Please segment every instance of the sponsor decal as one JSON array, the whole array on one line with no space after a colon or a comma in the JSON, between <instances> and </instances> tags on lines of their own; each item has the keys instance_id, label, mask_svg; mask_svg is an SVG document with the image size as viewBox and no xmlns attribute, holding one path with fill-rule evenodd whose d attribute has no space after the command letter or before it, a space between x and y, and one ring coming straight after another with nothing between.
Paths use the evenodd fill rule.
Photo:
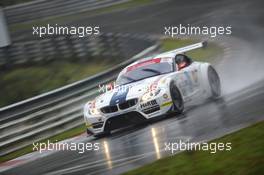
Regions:
<instances>
[{"instance_id":1,"label":"sponsor decal","mask_svg":"<svg viewBox=\"0 0 264 175\"><path fill-rule=\"evenodd\" d=\"M122 103L126 101L126 98L130 88L129 87L128 85L124 90L118 90L115 92L114 93L110 101L110 106L112 106L116 105L120 103Z\"/></svg>"},{"instance_id":2,"label":"sponsor decal","mask_svg":"<svg viewBox=\"0 0 264 175\"><path fill-rule=\"evenodd\" d=\"M164 103L160 106L163 107L164 107L172 105L172 101L170 101L165 103Z\"/></svg>"},{"instance_id":3,"label":"sponsor decal","mask_svg":"<svg viewBox=\"0 0 264 175\"><path fill-rule=\"evenodd\" d=\"M195 70L191 71L192 78L195 83L198 83L198 77L197 72L198 72L196 68Z\"/></svg>"},{"instance_id":4,"label":"sponsor decal","mask_svg":"<svg viewBox=\"0 0 264 175\"><path fill-rule=\"evenodd\" d=\"M159 81L164 77L162 76L161 76L157 78L150 86L148 90L148 91L152 91L157 89L158 87L158 85Z\"/></svg>"},{"instance_id":5,"label":"sponsor decal","mask_svg":"<svg viewBox=\"0 0 264 175\"><path fill-rule=\"evenodd\" d=\"M139 106L141 106L141 108L147 108L152 106L157 105L157 104L156 100L153 100L145 103L143 103Z\"/></svg>"},{"instance_id":6,"label":"sponsor decal","mask_svg":"<svg viewBox=\"0 0 264 175\"><path fill-rule=\"evenodd\" d=\"M190 93L191 92L193 91L193 84L192 79L190 75L191 74L185 71L184 74L186 77L186 87Z\"/></svg>"},{"instance_id":7,"label":"sponsor decal","mask_svg":"<svg viewBox=\"0 0 264 175\"><path fill-rule=\"evenodd\" d=\"M155 58L153 59L148 60L141 62L140 62L131 66L127 67L127 72L131 71L137 68L152 64L160 63L161 59L162 58Z\"/></svg>"},{"instance_id":8,"label":"sponsor decal","mask_svg":"<svg viewBox=\"0 0 264 175\"><path fill-rule=\"evenodd\" d=\"M161 62L167 62L172 63L173 61L172 57L163 57L161 60Z\"/></svg>"}]
</instances>

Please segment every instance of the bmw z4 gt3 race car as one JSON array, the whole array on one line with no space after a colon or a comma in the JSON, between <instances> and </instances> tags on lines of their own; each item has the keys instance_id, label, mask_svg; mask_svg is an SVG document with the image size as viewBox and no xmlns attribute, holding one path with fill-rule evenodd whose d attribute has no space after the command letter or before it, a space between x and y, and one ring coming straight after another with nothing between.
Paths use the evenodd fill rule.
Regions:
<instances>
[{"instance_id":1,"label":"bmw z4 gt3 race car","mask_svg":"<svg viewBox=\"0 0 264 175\"><path fill-rule=\"evenodd\" d=\"M181 114L184 110L184 106L194 103L194 104L208 98L218 98L221 94L221 88L219 76L213 66L208 63L194 61L183 53L195 49L203 47L206 43L202 42L167 52L140 60L127 66L121 71L116 80L114 88L105 92L91 101L85 104L84 109L84 118L87 128L87 133L96 136L103 134L109 133L113 130L133 124L141 123L148 120L171 112Z\"/></svg>"}]
</instances>

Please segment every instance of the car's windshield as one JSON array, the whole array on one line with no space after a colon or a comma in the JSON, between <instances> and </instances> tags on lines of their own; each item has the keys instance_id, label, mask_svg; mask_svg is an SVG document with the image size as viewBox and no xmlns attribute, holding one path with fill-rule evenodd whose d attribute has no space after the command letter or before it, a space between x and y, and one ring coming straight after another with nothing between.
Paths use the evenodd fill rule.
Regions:
<instances>
[{"instance_id":1,"label":"car's windshield","mask_svg":"<svg viewBox=\"0 0 264 175\"><path fill-rule=\"evenodd\" d=\"M171 72L173 71L173 68L172 63L168 62L161 62L159 63L151 64L143 66L140 66L135 68L131 67L132 69L129 69L130 67L128 67L127 71L119 76L116 81L117 86L118 85L122 85L137 81L141 80L146 78L155 76Z\"/></svg>"}]
</instances>

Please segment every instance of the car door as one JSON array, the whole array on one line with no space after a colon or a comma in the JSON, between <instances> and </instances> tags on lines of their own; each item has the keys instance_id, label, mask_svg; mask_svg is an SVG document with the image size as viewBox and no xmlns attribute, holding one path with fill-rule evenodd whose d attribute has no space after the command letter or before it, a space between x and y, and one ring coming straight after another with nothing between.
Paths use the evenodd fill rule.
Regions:
<instances>
[{"instance_id":1,"label":"car door","mask_svg":"<svg viewBox=\"0 0 264 175\"><path fill-rule=\"evenodd\" d=\"M194 95L198 95L200 90L200 84L198 78L198 65L196 62L192 62L185 67L179 70L177 69L179 69L175 61L175 65L176 69L175 68L176 74L175 79L177 83L177 85L181 92L185 101L190 101L196 96Z\"/></svg>"}]
</instances>

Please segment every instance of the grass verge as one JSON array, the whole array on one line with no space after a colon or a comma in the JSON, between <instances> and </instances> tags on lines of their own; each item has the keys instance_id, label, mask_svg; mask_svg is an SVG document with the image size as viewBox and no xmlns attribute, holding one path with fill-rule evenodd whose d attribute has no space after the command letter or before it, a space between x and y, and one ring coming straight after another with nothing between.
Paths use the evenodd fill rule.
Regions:
<instances>
[{"instance_id":1,"label":"grass verge","mask_svg":"<svg viewBox=\"0 0 264 175\"><path fill-rule=\"evenodd\" d=\"M102 71L111 66L107 62L98 63L94 61L89 63L78 63L66 61L59 62L53 62L42 65L37 65L27 66L11 69L4 70L0 70L1 77L0 78L1 89L0 94L0 107L1 107L17 102L48 91L76 81L97 73Z\"/></svg>"},{"instance_id":2,"label":"grass verge","mask_svg":"<svg viewBox=\"0 0 264 175\"><path fill-rule=\"evenodd\" d=\"M149 4L154 1L152 0L133 0L119 4L114 5L107 7L97 9L89 11L83 12L78 13L70 15L55 17L49 17L45 19L40 19L40 20L27 23L24 23L14 24L9 27L10 31L13 32L20 30L32 29L32 26L45 26L48 24L53 24L51 25L59 24L61 25L70 22L72 22L83 19L83 18L93 16L107 13L119 10L127 9L131 8L145 5Z\"/></svg>"},{"instance_id":3,"label":"grass verge","mask_svg":"<svg viewBox=\"0 0 264 175\"><path fill-rule=\"evenodd\" d=\"M206 175L209 174L229 174L236 175L263 174L264 170L264 131L264 121L254 125L223 137L212 141L212 142L223 143L232 142L232 151L222 151L212 154L208 152L202 151L187 151L180 153L176 155L161 159L155 162L124 174L127 175L156 175L161 174L165 175L184 174Z\"/></svg>"},{"instance_id":4,"label":"grass verge","mask_svg":"<svg viewBox=\"0 0 264 175\"><path fill-rule=\"evenodd\" d=\"M78 135L83 133L85 130L85 126L84 124L82 125L67 131L60 134L58 134L47 139L45 139L38 142L40 143L47 143L48 140L53 143L56 142L70 138ZM2 163L9 160L13 159L26 154L33 152L33 145L29 145L17 151L11 153L4 156L0 157L0 163Z\"/></svg>"}]
</instances>

